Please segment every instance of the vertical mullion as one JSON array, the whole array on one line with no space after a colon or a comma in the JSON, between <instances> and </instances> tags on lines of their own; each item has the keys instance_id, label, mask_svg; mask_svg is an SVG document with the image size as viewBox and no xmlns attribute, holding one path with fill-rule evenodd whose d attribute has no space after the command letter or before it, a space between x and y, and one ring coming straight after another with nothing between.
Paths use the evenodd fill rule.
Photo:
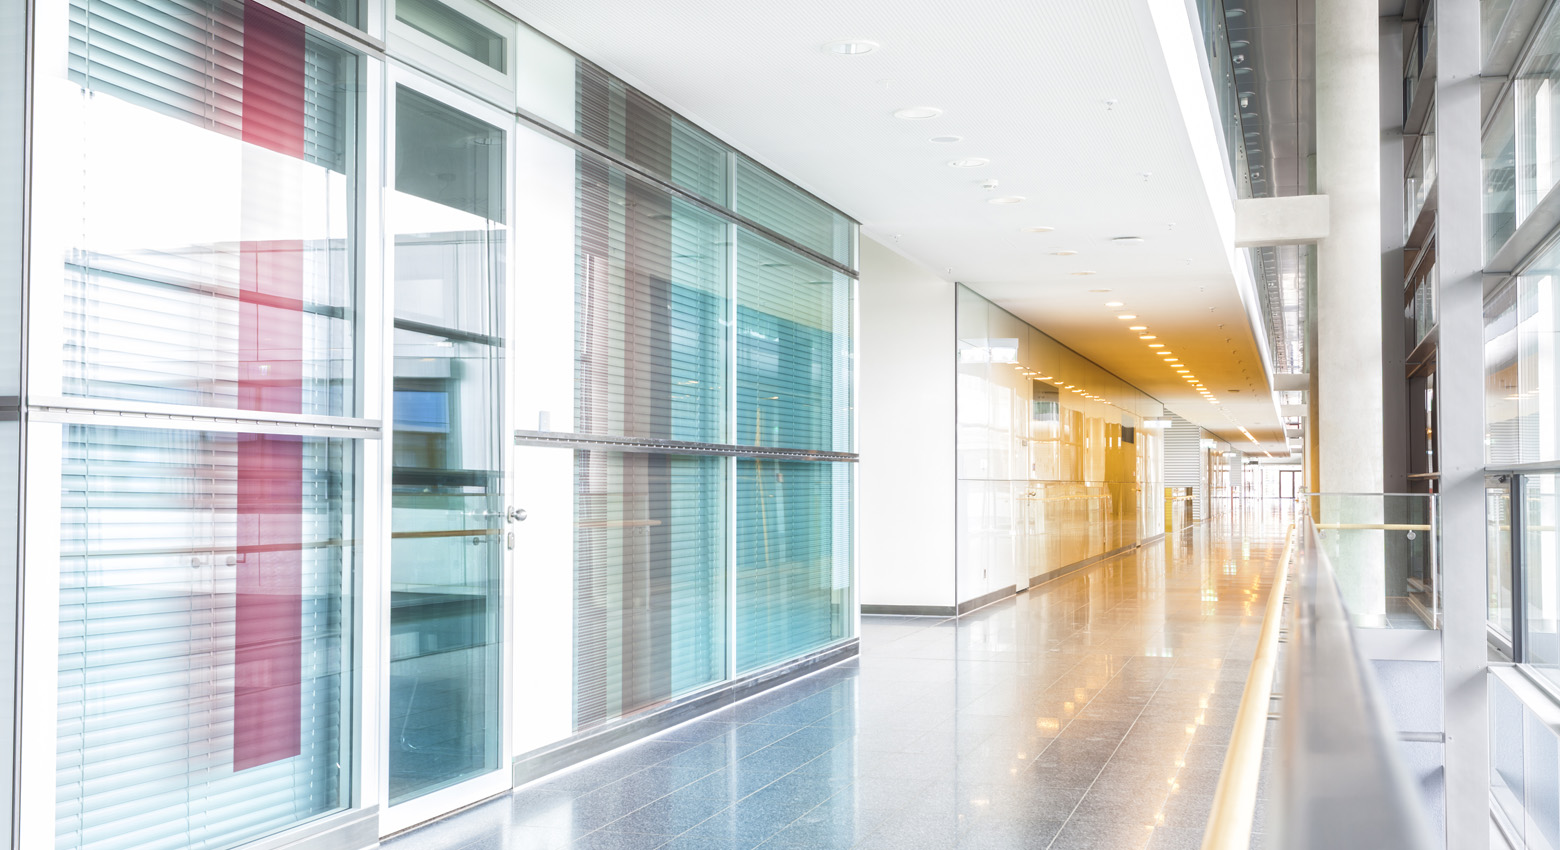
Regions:
<instances>
[{"instance_id":1,"label":"vertical mullion","mask_svg":"<svg viewBox=\"0 0 1560 850\"><path fill-rule=\"evenodd\" d=\"M738 281L738 226L728 218L725 222L726 242L726 341L725 420L722 438L729 446L737 443L737 410L738 352L737 347ZM739 457L727 457L725 461L725 484L724 503L726 523L725 570L726 611L726 648L725 679L730 680L737 676L737 513ZM729 208L735 209L737 205L737 155L729 150L726 154L726 201Z\"/></svg>"},{"instance_id":2,"label":"vertical mullion","mask_svg":"<svg viewBox=\"0 0 1560 850\"><path fill-rule=\"evenodd\" d=\"M1526 515L1526 481L1523 475L1515 474L1511 476L1509 495L1510 505L1510 539L1512 625L1511 630L1512 662L1520 664L1528 662L1527 653L1525 583L1527 574L1525 537Z\"/></svg>"}]
</instances>

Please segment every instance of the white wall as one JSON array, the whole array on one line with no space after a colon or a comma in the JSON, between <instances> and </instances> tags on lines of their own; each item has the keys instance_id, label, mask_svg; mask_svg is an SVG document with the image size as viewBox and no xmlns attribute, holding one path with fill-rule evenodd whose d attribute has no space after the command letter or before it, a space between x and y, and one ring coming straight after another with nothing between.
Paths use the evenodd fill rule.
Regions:
<instances>
[{"instance_id":1,"label":"white wall","mask_svg":"<svg viewBox=\"0 0 1560 850\"><path fill-rule=\"evenodd\" d=\"M860 241L858 443L861 457L859 475L859 596L862 606L951 606L955 606L955 286L922 266L863 236Z\"/></svg>"}]
</instances>

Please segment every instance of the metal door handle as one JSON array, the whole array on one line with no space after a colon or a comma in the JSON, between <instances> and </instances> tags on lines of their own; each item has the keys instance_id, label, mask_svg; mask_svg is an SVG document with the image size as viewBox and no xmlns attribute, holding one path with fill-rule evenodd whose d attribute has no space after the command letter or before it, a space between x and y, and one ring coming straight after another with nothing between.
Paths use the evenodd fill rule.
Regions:
<instances>
[{"instance_id":1,"label":"metal door handle","mask_svg":"<svg viewBox=\"0 0 1560 850\"><path fill-rule=\"evenodd\" d=\"M528 515L526 511L522 508L510 508L505 518L511 523L518 522L522 522L526 520Z\"/></svg>"}]
</instances>

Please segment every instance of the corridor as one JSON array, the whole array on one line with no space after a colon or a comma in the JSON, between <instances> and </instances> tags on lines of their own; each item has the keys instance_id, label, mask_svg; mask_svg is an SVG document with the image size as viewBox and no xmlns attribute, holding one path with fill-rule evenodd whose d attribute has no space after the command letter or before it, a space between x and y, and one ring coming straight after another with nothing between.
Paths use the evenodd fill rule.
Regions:
<instances>
[{"instance_id":1,"label":"corridor","mask_svg":"<svg viewBox=\"0 0 1560 850\"><path fill-rule=\"evenodd\" d=\"M726 850L806 848L1047 848L1057 850L1198 848L1259 629L1269 583L1295 503L1254 499L1244 512L1217 519L959 618L864 617L860 657L384 842L386 850L485 850L570 847L594 850Z\"/></svg>"}]
</instances>

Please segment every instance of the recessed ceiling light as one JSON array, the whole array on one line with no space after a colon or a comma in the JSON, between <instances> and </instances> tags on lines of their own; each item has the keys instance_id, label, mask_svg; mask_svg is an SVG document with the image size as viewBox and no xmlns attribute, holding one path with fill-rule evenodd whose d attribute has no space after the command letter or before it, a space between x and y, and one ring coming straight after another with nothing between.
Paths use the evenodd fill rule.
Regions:
<instances>
[{"instance_id":1,"label":"recessed ceiling light","mask_svg":"<svg viewBox=\"0 0 1560 850\"><path fill-rule=\"evenodd\" d=\"M1147 347L1154 348L1159 348L1163 347L1163 344L1156 343L1152 343Z\"/></svg>"},{"instance_id":2,"label":"recessed ceiling light","mask_svg":"<svg viewBox=\"0 0 1560 850\"><path fill-rule=\"evenodd\" d=\"M1110 307L1119 307L1123 306L1123 302L1115 301L1107 302L1103 306Z\"/></svg>"},{"instance_id":3,"label":"recessed ceiling light","mask_svg":"<svg viewBox=\"0 0 1560 850\"><path fill-rule=\"evenodd\" d=\"M1157 336L1149 334L1144 334L1139 336L1141 340L1152 340L1157 338Z\"/></svg>"},{"instance_id":4,"label":"recessed ceiling light","mask_svg":"<svg viewBox=\"0 0 1560 850\"><path fill-rule=\"evenodd\" d=\"M1147 330L1147 326L1138 325L1134 326L1130 326L1129 330L1138 331Z\"/></svg>"},{"instance_id":5,"label":"recessed ceiling light","mask_svg":"<svg viewBox=\"0 0 1560 850\"><path fill-rule=\"evenodd\" d=\"M1052 232L1055 228L1051 226L1033 226L1029 227L1023 228L1024 232L1035 233L1041 233Z\"/></svg>"},{"instance_id":6,"label":"recessed ceiling light","mask_svg":"<svg viewBox=\"0 0 1560 850\"><path fill-rule=\"evenodd\" d=\"M1137 236L1122 236L1111 239L1113 242L1119 244L1139 244L1145 241L1143 237Z\"/></svg>"},{"instance_id":7,"label":"recessed ceiling light","mask_svg":"<svg viewBox=\"0 0 1560 850\"><path fill-rule=\"evenodd\" d=\"M1027 199L1023 196L999 196L987 200L987 203L1001 205L1008 205L1021 203Z\"/></svg>"},{"instance_id":8,"label":"recessed ceiling light","mask_svg":"<svg viewBox=\"0 0 1560 850\"><path fill-rule=\"evenodd\" d=\"M894 117L905 120L923 120L937 117L942 114L942 110L938 108L929 106L916 106L899 109L892 113Z\"/></svg>"},{"instance_id":9,"label":"recessed ceiling light","mask_svg":"<svg viewBox=\"0 0 1560 850\"><path fill-rule=\"evenodd\" d=\"M1090 276L1098 273L1093 270L1082 270L1070 273L1075 276Z\"/></svg>"},{"instance_id":10,"label":"recessed ceiling light","mask_svg":"<svg viewBox=\"0 0 1560 850\"><path fill-rule=\"evenodd\" d=\"M1178 369L1175 371L1179 374L1189 374L1190 370L1186 369Z\"/></svg>"},{"instance_id":11,"label":"recessed ceiling light","mask_svg":"<svg viewBox=\"0 0 1560 850\"><path fill-rule=\"evenodd\" d=\"M1172 363L1180 363L1179 359L1174 357L1168 357L1165 362ZM1169 354L1169 352L1161 352L1161 354Z\"/></svg>"},{"instance_id":12,"label":"recessed ceiling light","mask_svg":"<svg viewBox=\"0 0 1560 850\"><path fill-rule=\"evenodd\" d=\"M1051 252L1055 256L1072 256L1078 254L1077 250L1063 249Z\"/></svg>"},{"instance_id":13,"label":"recessed ceiling light","mask_svg":"<svg viewBox=\"0 0 1560 850\"><path fill-rule=\"evenodd\" d=\"M979 157L969 157L950 161L947 163L949 167L960 168L970 168L984 166L990 163L990 159Z\"/></svg>"},{"instance_id":14,"label":"recessed ceiling light","mask_svg":"<svg viewBox=\"0 0 1560 850\"><path fill-rule=\"evenodd\" d=\"M929 138L930 142L941 144L950 144L962 141L964 137L953 135L944 135Z\"/></svg>"},{"instance_id":15,"label":"recessed ceiling light","mask_svg":"<svg viewBox=\"0 0 1560 850\"><path fill-rule=\"evenodd\" d=\"M1130 320L1138 317L1134 314L1122 314L1117 316L1118 319L1123 320Z\"/></svg>"},{"instance_id":16,"label":"recessed ceiling light","mask_svg":"<svg viewBox=\"0 0 1560 850\"><path fill-rule=\"evenodd\" d=\"M1091 293L1107 293L1113 290L1106 288L1101 288L1099 289L1093 289L1087 290Z\"/></svg>"},{"instance_id":17,"label":"recessed ceiling light","mask_svg":"<svg viewBox=\"0 0 1560 850\"><path fill-rule=\"evenodd\" d=\"M839 55L849 56L866 54L875 51L879 46L876 42L864 40L841 40L823 44L820 49L824 52Z\"/></svg>"}]
</instances>

